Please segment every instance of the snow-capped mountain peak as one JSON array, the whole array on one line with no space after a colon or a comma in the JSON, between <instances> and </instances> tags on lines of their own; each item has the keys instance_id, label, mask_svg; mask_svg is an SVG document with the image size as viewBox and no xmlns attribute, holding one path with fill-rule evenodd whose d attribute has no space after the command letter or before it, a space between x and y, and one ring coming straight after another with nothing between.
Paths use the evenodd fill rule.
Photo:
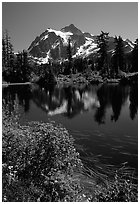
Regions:
<instances>
[{"instance_id":1,"label":"snow-capped mountain peak","mask_svg":"<svg viewBox=\"0 0 140 204\"><path fill-rule=\"evenodd\" d=\"M69 37L74 34L70 32L66 32L58 31L50 28L46 30L48 30L48 33L52 33L52 32L56 34L58 36L63 39L64 43L67 44L68 42Z\"/></svg>"},{"instance_id":2,"label":"snow-capped mountain peak","mask_svg":"<svg viewBox=\"0 0 140 204\"><path fill-rule=\"evenodd\" d=\"M78 57L87 57L91 56L96 55L97 52L99 48L97 46L97 36L91 34L87 32L83 32L72 24L69 24L71 25L65 27L60 30L56 30L51 28L49 28L39 36L36 37L29 47L28 50L32 58L33 58L39 63L48 63L50 59L51 60L54 61L67 59L67 51L68 41L69 37L71 40L72 52L73 58ZM127 53L131 52L134 47L134 43L128 39L124 40L123 39L124 45L125 53ZM114 52L115 45L114 41L114 37L109 37L108 48L108 53L111 54Z\"/></svg>"},{"instance_id":3,"label":"snow-capped mountain peak","mask_svg":"<svg viewBox=\"0 0 140 204\"><path fill-rule=\"evenodd\" d=\"M74 34L75 35L82 35L83 34L81 30L80 30L72 24L70 24L70 25L65 27L60 30L63 32L70 32Z\"/></svg>"}]
</instances>

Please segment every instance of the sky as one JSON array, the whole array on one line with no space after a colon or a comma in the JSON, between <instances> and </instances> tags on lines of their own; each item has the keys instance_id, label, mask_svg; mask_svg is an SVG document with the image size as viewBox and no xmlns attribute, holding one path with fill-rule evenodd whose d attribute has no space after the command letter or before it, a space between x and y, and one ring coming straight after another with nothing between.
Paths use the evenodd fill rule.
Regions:
<instances>
[{"instance_id":1,"label":"sky","mask_svg":"<svg viewBox=\"0 0 140 204\"><path fill-rule=\"evenodd\" d=\"M138 2L2 2L2 30L8 29L11 40L14 47L15 52L21 51L28 48L33 40L48 28L59 30L64 27L68 25L73 24L83 32L88 32L94 35L99 35L102 30L108 32L110 36L120 36L124 39L129 39L133 41L138 37Z\"/></svg>"}]
</instances>

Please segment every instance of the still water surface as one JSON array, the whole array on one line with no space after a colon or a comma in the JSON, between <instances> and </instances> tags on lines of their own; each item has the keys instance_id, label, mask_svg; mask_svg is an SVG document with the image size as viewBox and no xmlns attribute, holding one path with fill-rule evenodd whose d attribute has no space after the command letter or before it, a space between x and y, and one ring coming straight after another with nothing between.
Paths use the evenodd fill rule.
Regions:
<instances>
[{"instance_id":1,"label":"still water surface","mask_svg":"<svg viewBox=\"0 0 140 204\"><path fill-rule=\"evenodd\" d=\"M20 122L23 124L30 121L41 121L46 122L55 120L56 124L60 123L69 130L75 140L75 144L82 157L88 156L96 158L101 162L112 165L119 165L127 161L128 166L135 168L137 171L138 165L138 118L137 114L138 104L138 89L137 85L130 86L112 85L103 84L97 85L92 85L78 88L72 87L52 87L42 88L37 85L33 84L32 85L16 86L3 87L3 100L7 103L10 110L13 111L15 100L19 105L20 109L19 110L21 117Z\"/></svg>"}]
</instances>

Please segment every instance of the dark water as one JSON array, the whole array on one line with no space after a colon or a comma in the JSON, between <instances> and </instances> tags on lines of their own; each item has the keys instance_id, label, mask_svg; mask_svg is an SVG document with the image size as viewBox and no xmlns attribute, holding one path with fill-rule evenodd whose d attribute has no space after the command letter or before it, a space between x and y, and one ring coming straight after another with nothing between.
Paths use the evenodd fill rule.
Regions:
<instances>
[{"instance_id":1,"label":"dark water","mask_svg":"<svg viewBox=\"0 0 140 204\"><path fill-rule=\"evenodd\" d=\"M135 168L137 171L138 165L138 118L137 114L138 104L138 89L137 85L128 86L100 84L100 85L87 86L79 88L71 87L52 87L42 88L37 85L11 86L3 88L3 99L8 105L10 112L14 109L15 100L19 104L21 117L20 121L22 124L28 121L46 121L50 120L64 125L69 131L75 139L75 143L78 150L82 156L92 156L98 159L102 162L112 165L119 165L126 162L128 166Z\"/></svg>"}]
</instances>

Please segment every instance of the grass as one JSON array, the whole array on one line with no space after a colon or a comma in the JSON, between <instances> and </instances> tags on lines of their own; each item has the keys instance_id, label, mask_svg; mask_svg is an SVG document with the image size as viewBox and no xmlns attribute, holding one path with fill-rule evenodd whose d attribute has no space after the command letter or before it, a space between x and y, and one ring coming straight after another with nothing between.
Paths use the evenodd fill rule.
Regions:
<instances>
[{"instance_id":1,"label":"grass","mask_svg":"<svg viewBox=\"0 0 140 204\"><path fill-rule=\"evenodd\" d=\"M68 131L60 125L59 126L49 123L32 122L25 125L24 126L19 124L19 117L16 110L17 110L16 103L12 114L8 111L5 103L3 106L3 136L2 140L3 148L2 156L3 160L3 202L63 202L65 201L70 202L102 201L100 202L109 201L137 201L137 184L134 184L134 178L129 170L125 167L113 171L109 171L109 174L102 174L94 169L87 167L87 164L84 160L82 164L79 154L74 147L74 141L71 135L69 135Z\"/></svg>"},{"instance_id":2,"label":"grass","mask_svg":"<svg viewBox=\"0 0 140 204\"><path fill-rule=\"evenodd\" d=\"M90 201L95 202L136 202L138 199L137 183L134 177L133 172L132 170L125 166L123 166L123 167L116 170L110 170L110 172L108 175L97 172L93 169L88 169L86 166L85 173L83 174L87 175L87 179L85 179L83 184L87 193L90 192L91 197Z\"/></svg>"}]
</instances>

